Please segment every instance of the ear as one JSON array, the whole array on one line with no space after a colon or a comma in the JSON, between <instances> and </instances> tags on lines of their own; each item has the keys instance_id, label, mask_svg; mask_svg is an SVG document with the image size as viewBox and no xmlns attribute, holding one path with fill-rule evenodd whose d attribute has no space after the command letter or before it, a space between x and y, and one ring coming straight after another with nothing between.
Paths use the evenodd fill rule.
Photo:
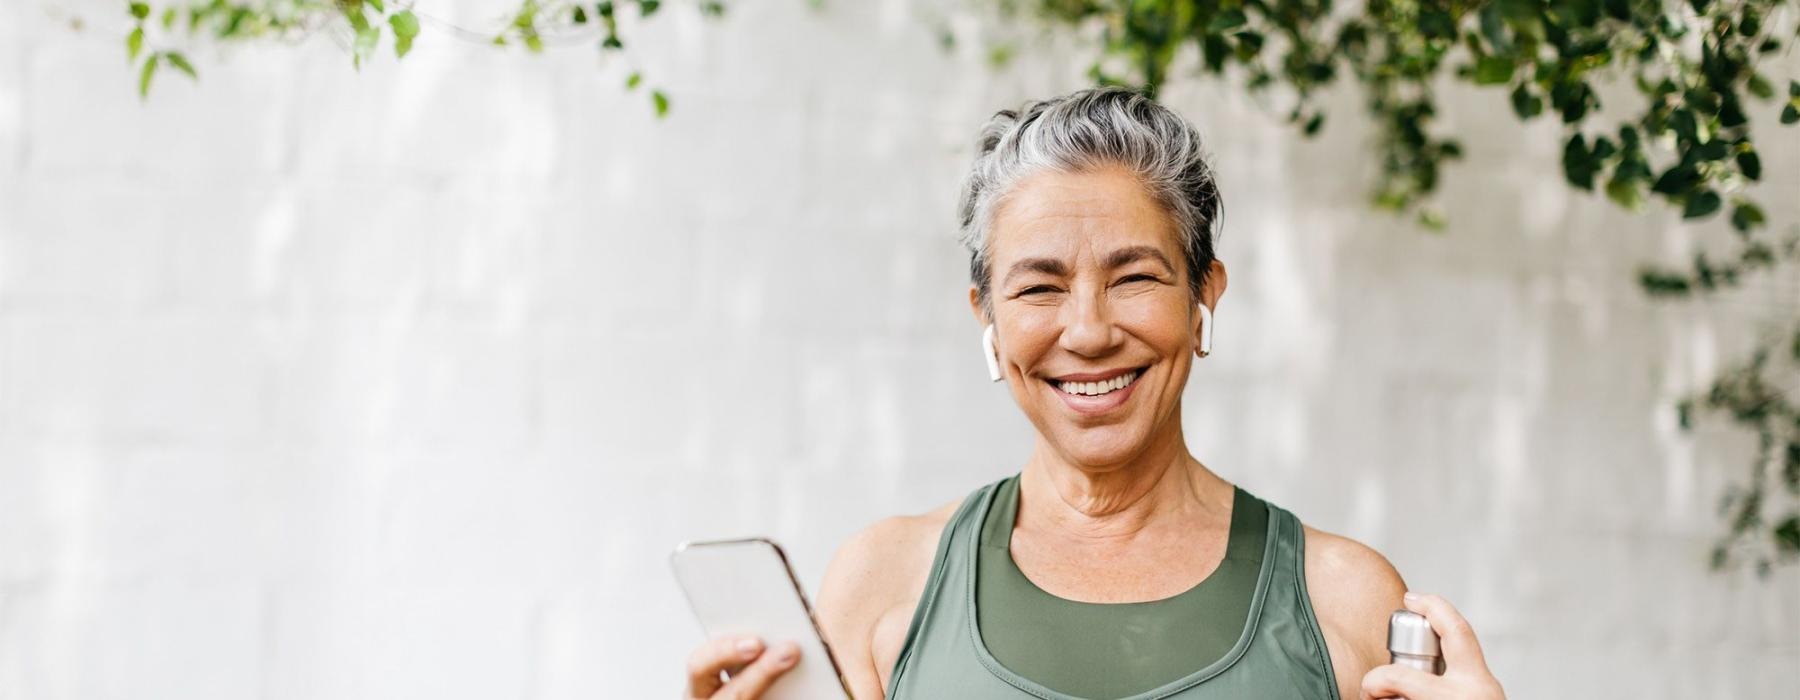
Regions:
<instances>
[{"instance_id":1,"label":"ear","mask_svg":"<svg viewBox=\"0 0 1800 700\"><path fill-rule=\"evenodd\" d=\"M969 302L971 311L978 325L984 326L989 324L990 322L983 310L980 301L979 290L975 285L971 284L969 288Z\"/></svg>"},{"instance_id":2,"label":"ear","mask_svg":"<svg viewBox=\"0 0 1800 700\"><path fill-rule=\"evenodd\" d=\"M1212 311L1217 312L1217 305L1227 286L1228 279L1225 264L1221 261L1215 258L1211 263L1200 291L1199 303L1205 304ZM1199 347L1200 335L1202 328L1201 315L1196 311L1193 315L1193 336L1196 348Z\"/></svg>"}]
</instances>

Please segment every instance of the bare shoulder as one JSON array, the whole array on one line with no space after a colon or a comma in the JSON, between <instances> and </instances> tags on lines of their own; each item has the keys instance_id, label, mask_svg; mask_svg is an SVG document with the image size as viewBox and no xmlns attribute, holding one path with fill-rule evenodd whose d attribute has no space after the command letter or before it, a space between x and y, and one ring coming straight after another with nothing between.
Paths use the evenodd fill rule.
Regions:
<instances>
[{"instance_id":1,"label":"bare shoulder","mask_svg":"<svg viewBox=\"0 0 1800 700\"><path fill-rule=\"evenodd\" d=\"M825 572L816 607L817 618L856 698L881 698L889 670L900 649L914 608L922 593L931 569L941 531L963 500L957 499L923 514L891 516L877 521L850 537L837 551Z\"/></svg>"},{"instance_id":2,"label":"bare shoulder","mask_svg":"<svg viewBox=\"0 0 1800 700\"><path fill-rule=\"evenodd\" d=\"M828 567L821 593L820 607L826 607L828 593L850 593L855 597L844 602L859 603L861 598L900 588L904 574L917 574L921 579L927 574L942 529L959 505L961 500L943 505L924 514L890 516L877 521L851 536L837 551Z\"/></svg>"},{"instance_id":3,"label":"bare shoulder","mask_svg":"<svg viewBox=\"0 0 1800 700\"><path fill-rule=\"evenodd\" d=\"M1388 616L1401 606L1406 585L1398 570L1379 552L1357 540L1305 526L1305 574L1307 590L1327 644L1340 687L1353 698L1363 675L1372 667L1386 663L1386 628Z\"/></svg>"}]
</instances>

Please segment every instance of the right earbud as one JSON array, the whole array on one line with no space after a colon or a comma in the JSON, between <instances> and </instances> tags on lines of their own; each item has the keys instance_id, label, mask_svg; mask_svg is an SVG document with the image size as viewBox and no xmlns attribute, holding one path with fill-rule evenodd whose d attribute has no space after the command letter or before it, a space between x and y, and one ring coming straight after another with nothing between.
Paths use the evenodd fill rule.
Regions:
<instances>
[{"instance_id":1,"label":"right earbud","mask_svg":"<svg viewBox=\"0 0 1800 700\"><path fill-rule=\"evenodd\" d=\"M995 346L995 326L989 323L984 329L982 340L983 354L991 381L998 382L1005 378L999 364Z\"/></svg>"}]
</instances>

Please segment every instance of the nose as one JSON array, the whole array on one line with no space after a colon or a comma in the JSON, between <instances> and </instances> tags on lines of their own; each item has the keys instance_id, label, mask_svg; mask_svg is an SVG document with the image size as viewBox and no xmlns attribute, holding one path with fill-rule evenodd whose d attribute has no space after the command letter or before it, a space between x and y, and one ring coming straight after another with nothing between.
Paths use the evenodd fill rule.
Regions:
<instances>
[{"instance_id":1,"label":"nose","mask_svg":"<svg viewBox=\"0 0 1800 700\"><path fill-rule=\"evenodd\" d=\"M1115 329L1104 293L1095 295L1073 295L1070 303L1064 305L1064 324L1058 343L1062 348L1074 354L1085 357L1099 357L1108 354L1117 343Z\"/></svg>"}]
</instances>

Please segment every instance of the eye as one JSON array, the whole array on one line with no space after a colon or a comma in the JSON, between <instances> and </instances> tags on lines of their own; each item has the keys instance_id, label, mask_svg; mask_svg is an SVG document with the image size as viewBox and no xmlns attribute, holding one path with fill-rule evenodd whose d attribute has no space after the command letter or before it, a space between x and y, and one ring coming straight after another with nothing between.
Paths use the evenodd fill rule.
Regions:
<instances>
[{"instance_id":1,"label":"eye","mask_svg":"<svg viewBox=\"0 0 1800 700\"><path fill-rule=\"evenodd\" d=\"M1160 282L1160 279L1152 275L1144 273L1139 273L1126 276L1120 279L1116 284L1125 284L1135 282Z\"/></svg>"},{"instance_id":2,"label":"eye","mask_svg":"<svg viewBox=\"0 0 1800 700\"><path fill-rule=\"evenodd\" d=\"M1017 292L1015 296L1027 296L1055 292L1056 288L1046 285L1035 285L1022 289Z\"/></svg>"}]
</instances>

